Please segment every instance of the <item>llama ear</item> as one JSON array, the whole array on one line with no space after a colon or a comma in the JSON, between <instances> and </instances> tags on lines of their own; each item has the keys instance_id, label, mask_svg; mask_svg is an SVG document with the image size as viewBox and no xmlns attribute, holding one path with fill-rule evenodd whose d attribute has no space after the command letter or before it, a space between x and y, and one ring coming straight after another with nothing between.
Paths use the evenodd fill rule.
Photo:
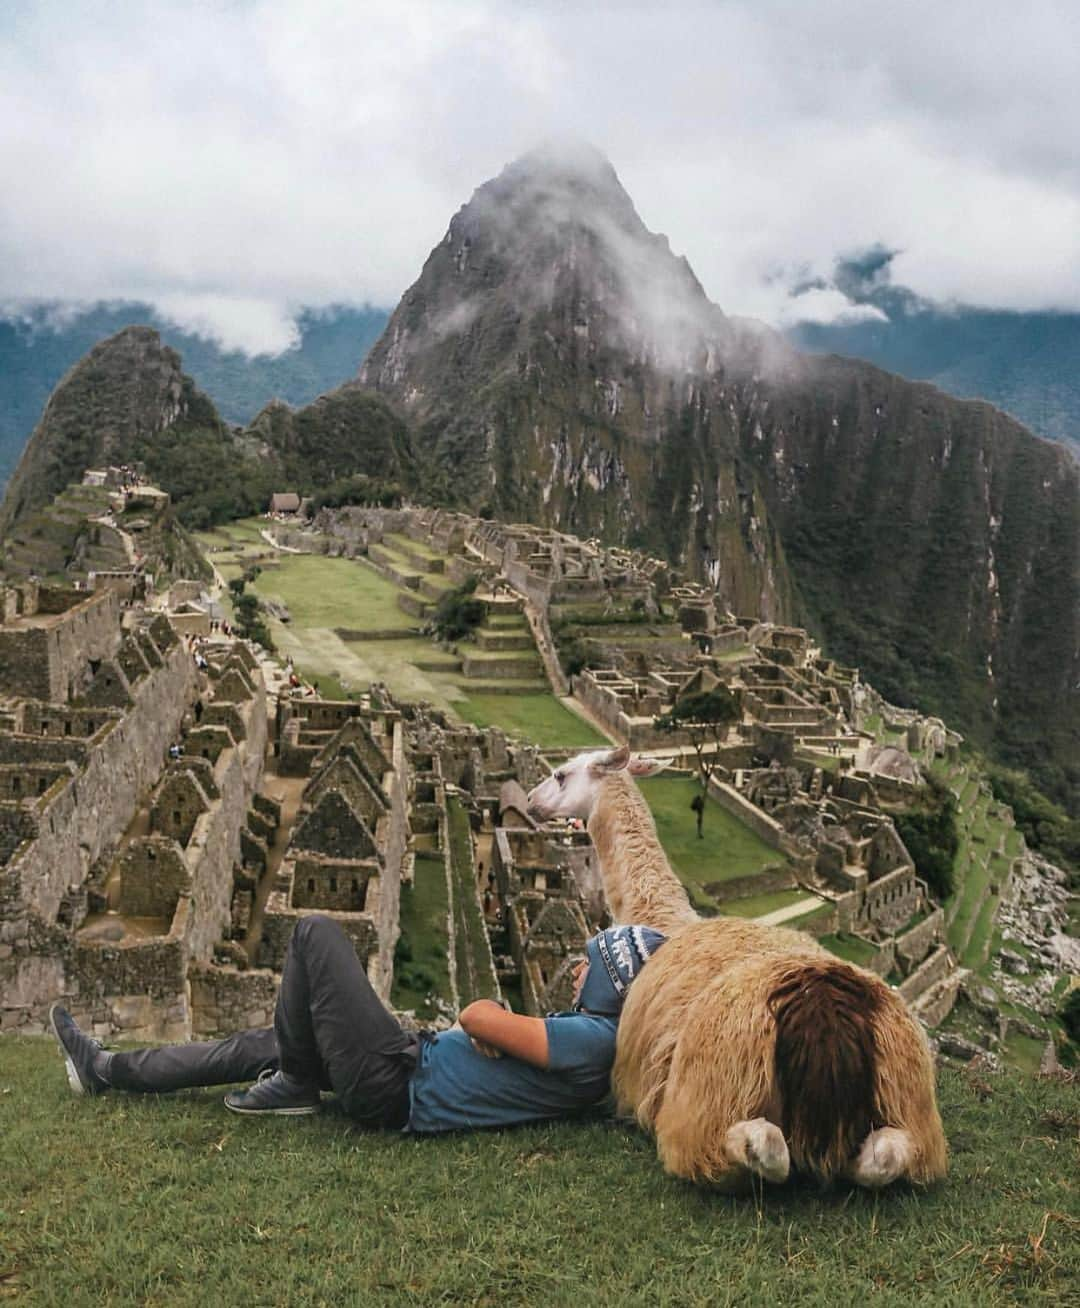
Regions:
<instances>
[{"instance_id":1,"label":"llama ear","mask_svg":"<svg viewBox=\"0 0 1080 1308\"><path fill-rule=\"evenodd\" d=\"M630 758L629 746L622 745L594 759L590 765L590 772L601 775L620 771L626 767Z\"/></svg>"},{"instance_id":2,"label":"llama ear","mask_svg":"<svg viewBox=\"0 0 1080 1308\"><path fill-rule=\"evenodd\" d=\"M628 763L628 771L631 776L641 779L647 778L655 775L667 768L671 763L670 759L636 756Z\"/></svg>"}]
</instances>

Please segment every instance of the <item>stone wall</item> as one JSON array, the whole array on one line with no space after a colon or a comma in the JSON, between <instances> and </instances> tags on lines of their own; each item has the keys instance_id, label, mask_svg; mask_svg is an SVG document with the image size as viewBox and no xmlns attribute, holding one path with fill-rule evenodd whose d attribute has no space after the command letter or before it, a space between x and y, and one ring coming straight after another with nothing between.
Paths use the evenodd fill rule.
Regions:
<instances>
[{"instance_id":1,"label":"stone wall","mask_svg":"<svg viewBox=\"0 0 1080 1308\"><path fill-rule=\"evenodd\" d=\"M198 818L185 852L185 859L191 874L195 908L186 943L191 959L200 962L209 962L216 942L230 933L234 864L241 863L241 832L253 797L261 785L267 736L266 702L260 676L254 674L258 681L255 697L241 708L246 728L245 739L218 758L213 775L220 797Z\"/></svg>"},{"instance_id":2,"label":"stone wall","mask_svg":"<svg viewBox=\"0 0 1080 1308\"><path fill-rule=\"evenodd\" d=\"M906 979L898 987L900 993L907 1003L912 1003L936 984L944 979L952 971L953 963L947 947L943 945L938 949Z\"/></svg>"},{"instance_id":3,"label":"stone wall","mask_svg":"<svg viewBox=\"0 0 1080 1308\"><path fill-rule=\"evenodd\" d=\"M133 818L140 799L157 781L168 746L196 693L194 664L178 644L166 653L162 667L148 674L135 687L134 703L123 719L108 723L89 749L83 741L0 737L0 755L10 759L44 752L85 754L85 764L79 774L62 787L40 815L38 838L22 848L4 871L0 936L11 952L0 958L0 1013L6 1026L42 1022L50 1002L66 994L63 959L35 958L31 932L50 929L70 888L83 885L92 866L115 846ZM42 949L60 949L60 941L42 941Z\"/></svg>"},{"instance_id":4,"label":"stone wall","mask_svg":"<svg viewBox=\"0 0 1080 1308\"><path fill-rule=\"evenodd\" d=\"M67 705L53 705L40 701L25 701L19 706L18 728L21 733L33 736L44 736L89 738L99 731L105 721L121 716L118 710L77 708Z\"/></svg>"},{"instance_id":5,"label":"stone wall","mask_svg":"<svg viewBox=\"0 0 1080 1308\"><path fill-rule=\"evenodd\" d=\"M120 1032L135 1040L187 1040L190 1029L187 978L187 952L184 944L191 906L190 896L180 897L167 935L109 943L72 941L67 951L62 994L76 1019L98 1037Z\"/></svg>"},{"instance_id":6,"label":"stone wall","mask_svg":"<svg viewBox=\"0 0 1080 1308\"><path fill-rule=\"evenodd\" d=\"M272 1026L279 981L278 975L269 969L254 968L241 971L217 966L195 964L189 970L192 1036L197 1039L222 1038L242 1030Z\"/></svg>"},{"instance_id":7,"label":"stone wall","mask_svg":"<svg viewBox=\"0 0 1080 1308\"><path fill-rule=\"evenodd\" d=\"M88 595L72 607L60 609L49 601L50 589L42 586L39 591L38 617L20 620L11 626L0 626L0 683L9 694L56 702L67 702L78 694L85 680L89 661L111 657L120 643L120 603L115 591L105 591ZM64 591L65 596L83 593Z\"/></svg>"},{"instance_id":8,"label":"stone wall","mask_svg":"<svg viewBox=\"0 0 1080 1308\"><path fill-rule=\"evenodd\" d=\"M764 868L760 873L728 880L707 883L708 894L718 903L733 901L750 895L765 894L795 888L798 884L794 868L790 866Z\"/></svg>"},{"instance_id":9,"label":"stone wall","mask_svg":"<svg viewBox=\"0 0 1080 1308\"><path fill-rule=\"evenodd\" d=\"M295 861L291 901L294 908L346 912L364 911L370 883L374 891L373 898L377 897L379 886L379 867L374 861L348 860L329 860L300 854Z\"/></svg>"},{"instance_id":10,"label":"stone wall","mask_svg":"<svg viewBox=\"0 0 1080 1308\"><path fill-rule=\"evenodd\" d=\"M384 853L384 866L376 915L378 945L370 969L373 984L382 998L388 1000L393 980L393 957L399 933L401 879L410 835L408 813L408 764L406 756L404 724L399 719L393 723L392 771L383 775L383 787L391 801Z\"/></svg>"},{"instance_id":11,"label":"stone wall","mask_svg":"<svg viewBox=\"0 0 1080 1308\"><path fill-rule=\"evenodd\" d=\"M921 886L912 867L903 866L865 886L859 917L862 922L873 922L876 926L889 930L895 930L903 926L917 909L920 898Z\"/></svg>"},{"instance_id":12,"label":"stone wall","mask_svg":"<svg viewBox=\"0 0 1080 1308\"><path fill-rule=\"evenodd\" d=\"M897 955L910 965L923 959L933 943L944 936L944 910L937 907L926 919L897 938L896 943Z\"/></svg>"},{"instance_id":13,"label":"stone wall","mask_svg":"<svg viewBox=\"0 0 1080 1308\"><path fill-rule=\"evenodd\" d=\"M159 918L171 922L181 895L191 892L191 877L182 850L175 840L168 838L153 837L129 841L116 860L120 874L120 886L116 907L121 914L137 917Z\"/></svg>"},{"instance_id":14,"label":"stone wall","mask_svg":"<svg viewBox=\"0 0 1080 1308\"><path fill-rule=\"evenodd\" d=\"M782 826L746 799L727 783L718 781L713 777L709 784L709 793L727 811L751 828L759 837L773 848L783 851L785 843L785 833Z\"/></svg>"}]
</instances>

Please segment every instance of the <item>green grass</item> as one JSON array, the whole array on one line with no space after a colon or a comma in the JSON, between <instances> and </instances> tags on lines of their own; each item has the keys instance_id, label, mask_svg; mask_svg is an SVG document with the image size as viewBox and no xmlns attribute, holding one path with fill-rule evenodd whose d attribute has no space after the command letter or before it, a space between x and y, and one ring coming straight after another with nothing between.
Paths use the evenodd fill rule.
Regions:
<instances>
[{"instance_id":1,"label":"green grass","mask_svg":"<svg viewBox=\"0 0 1080 1308\"><path fill-rule=\"evenodd\" d=\"M873 946L857 937L841 933L823 935L819 939L820 943L838 957L862 967L868 967L877 952Z\"/></svg>"},{"instance_id":2,"label":"green grass","mask_svg":"<svg viewBox=\"0 0 1080 1308\"><path fill-rule=\"evenodd\" d=\"M531 695L467 694L452 705L461 717L481 727L498 726L509 734L517 735L544 748L601 746L610 743L589 724L563 705L551 693Z\"/></svg>"},{"instance_id":3,"label":"green grass","mask_svg":"<svg viewBox=\"0 0 1080 1308\"><path fill-rule=\"evenodd\" d=\"M720 907L724 915L752 918L761 917L807 898L806 892L801 889L792 889L756 895L730 901L723 901Z\"/></svg>"},{"instance_id":4,"label":"green grass","mask_svg":"<svg viewBox=\"0 0 1080 1308\"><path fill-rule=\"evenodd\" d=\"M460 1003L463 1008L475 999L497 997L491 970L491 961L486 929L476 893L476 880L472 855L468 813L457 796L449 796L447 801L453 894L453 915L456 975Z\"/></svg>"},{"instance_id":5,"label":"green grass","mask_svg":"<svg viewBox=\"0 0 1080 1308\"><path fill-rule=\"evenodd\" d=\"M423 543L414 540L408 536L396 533L389 533L384 538L383 543L388 545L391 549L400 554L407 551L425 559L432 560L443 558L444 556Z\"/></svg>"},{"instance_id":6,"label":"green grass","mask_svg":"<svg viewBox=\"0 0 1080 1308\"><path fill-rule=\"evenodd\" d=\"M173 1308L212 1304L307 1305L651 1305L693 1308L747 1304L961 1308L1069 1302L1075 1267L1075 1089L1013 1073L989 1079L990 1091L956 1071L941 1073L941 1106L952 1149L952 1176L934 1191L870 1193L791 1186L739 1200L665 1177L649 1140L628 1125L598 1120L428 1139L355 1130L336 1114L293 1120L242 1120L227 1114L218 1089L167 1096L74 1098L50 1041L5 1037L0 1047L0 1167L5 1180L0 1217L0 1296L35 1305L107 1304Z\"/></svg>"},{"instance_id":7,"label":"green grass","mask_svg":"<svg viewBox=\"0 0 1080 1308\"><path fill-rule=\"evenodd\" d=\"M417 620L396 606L397 588L371 568L357 561L314 555L281 555L281 568L265 571L256 579L255 590L260 596L278 599L288 606L294 624L304 627L371 629L408 629L417 625Z\"/></svg>"},{"instance_id":8,"label":"green grass","mask_svg":"<svg viewBox=\"0 0 1080 1308\"><path fill-rule=\"evenodd\" d=\"M402 887L400 901L401 940L395 960L395 976L391 999L396 1009L413 1009L421 1020L432 1017L435 1011L428 997L435 994L449 1001L451 997L448 966L447 930L448 926L448 896L444 862L441 854L428 855L418 854L416 858L414 883Z\"/></svg>"},{"instance_id":9,"label":"green grass","mask_svg":"<svg viewBox=\"0 0 1080 1308\"><path fill-rule=\"evenodd\" d=\"M661 842L678 875L692 890L693 901L697 908L725 912L726 908L714 900L707 890L709 884L754 874L769 866L784 862L784 856L766 844L748 827L729 814L711 798L707 800L702 839L697 838L695 815L690 808L691 802L700 789L696 778L662 775L642 782L642 789L650 805Z\"/></svg>"},{"instance_id":10,"label":"green grass","mask_svg":"<svg viewBox=\"0 0 1080 1308\"><path fill-rule=\"evenodd\" d=\"M1047 1041L1013 1031L1006 1034L1005 1047L1011 1064L1028 1073L1033 1073L1038 1071Z\"/></svg>"}]
</instances>

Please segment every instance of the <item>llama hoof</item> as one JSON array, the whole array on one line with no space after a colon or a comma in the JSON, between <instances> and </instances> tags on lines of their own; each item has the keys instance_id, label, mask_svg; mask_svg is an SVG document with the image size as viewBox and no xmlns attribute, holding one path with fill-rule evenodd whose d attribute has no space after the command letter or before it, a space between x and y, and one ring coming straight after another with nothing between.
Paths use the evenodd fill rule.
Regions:
<instances>
[{"instance_id":1,"label":"llama hoof","mask_svg":"<svg viewBox=\"0 0 1080 1308\"><path fill-rule=\"evenodd\" d=\"M772 1183L781 1183L787 1180L790 1169L789 1152L782 1133L779 1128L763 1117L751 1120L739 1122L729 1129L726 1139L727 1149L732 1158L742 1164L755 1174Z\"/></svg>"},{"instance_id":2,"label":"llama hoof","mask_svg":"<svg viewBox=\"0 0 1080 1308\"><path fill-rule=\"evenodd\" d=\"M896 1128L882 1128L869 1134L861 1147L850 1174L856 1184L869 1188L880 1188L892 1183L907 1171L911 1156L911 1140L907 1132Z\"/></svg>"}]
</instances>

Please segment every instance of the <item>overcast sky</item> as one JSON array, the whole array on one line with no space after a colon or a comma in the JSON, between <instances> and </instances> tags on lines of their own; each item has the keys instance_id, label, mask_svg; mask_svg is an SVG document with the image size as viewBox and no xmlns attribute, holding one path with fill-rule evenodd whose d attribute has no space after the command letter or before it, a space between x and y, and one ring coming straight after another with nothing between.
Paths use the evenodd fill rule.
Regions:
<instances>
[{"instance_id":1,"label":"overcast sky","mask_svg":"<svg viewBox=\"0 0 1080 1308\"><path fill-rule=\"evenodd\" d=\"M394 305L471 191L518 154L549 136L582 135L608 154L649 228L666 233L721 308L778 323L805 312L827 319L846 309L840 293L821 289L793 304L790 287L828 273L835 258L879 242L898 250L893 278L924 295L991 306L1080 309L1080 4L1073 0L740 0L729 3L466 0L180 0L4 1L0 16L0 300L144 298L181 324L249 351L287 347L296 308L342 302Z\"/></svg>"}]
</instances>

